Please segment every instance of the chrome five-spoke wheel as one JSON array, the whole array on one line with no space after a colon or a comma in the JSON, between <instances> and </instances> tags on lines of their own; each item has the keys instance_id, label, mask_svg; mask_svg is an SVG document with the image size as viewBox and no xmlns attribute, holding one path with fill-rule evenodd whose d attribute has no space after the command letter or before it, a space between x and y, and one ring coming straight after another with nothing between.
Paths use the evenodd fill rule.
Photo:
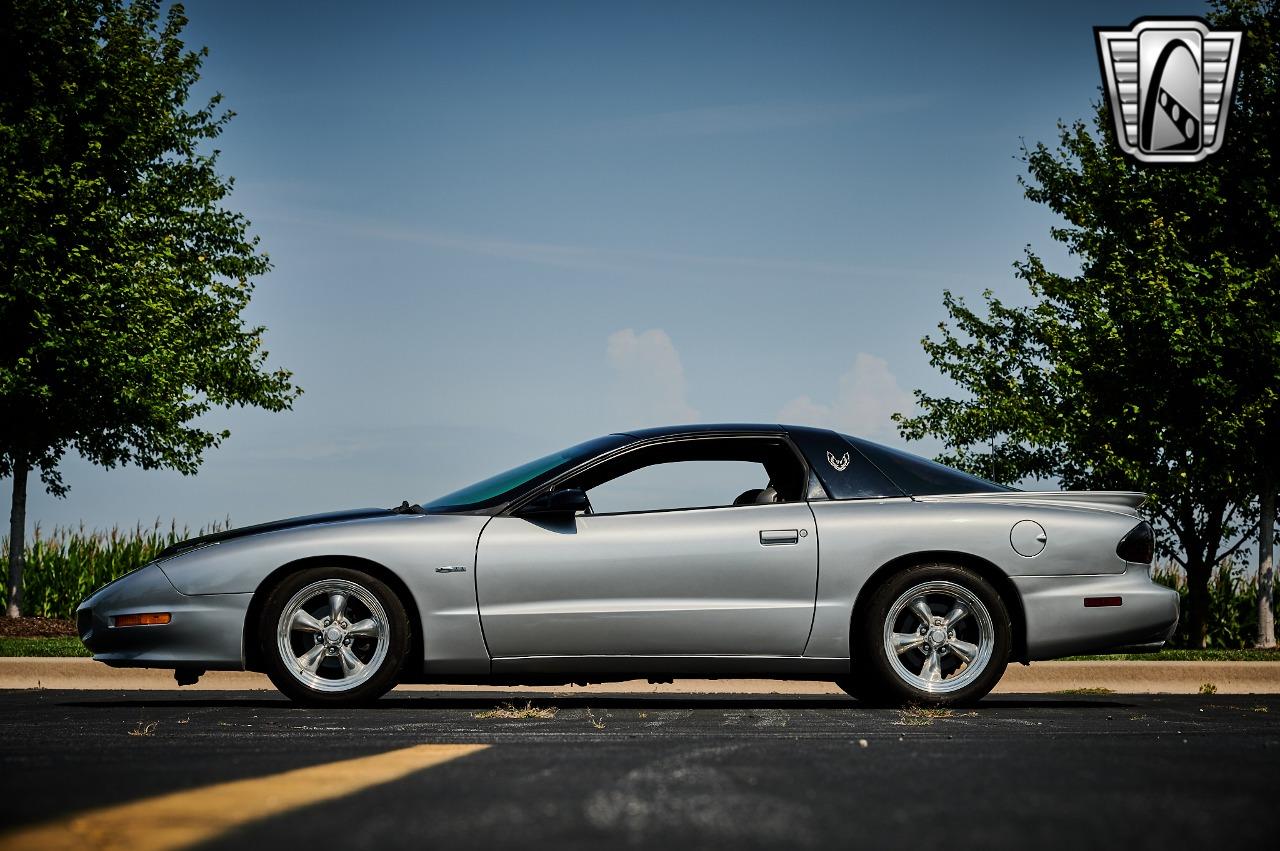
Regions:
<instances>
[{"instance_id":1,"label":"chrome five-spoke wheel","mask_svg":"<svg viewBox=\"0 0 1280 851\"><path fill-rule=\"evenodd\" d=\"M884 650L895 673L911 686L932 693L946 693L960 690L978 678L990 660L994 641L994 629L990 612L975 595L960 585L946 581L931 581L909 588L894 602L884 623Z\"/></svg>"},{"instance_id":2,"label":"chrome five-spoke wheel","mask_svg":"<svg viewBox=\"0 0 1280 851\"><path fill-rule=\"evenodd\" d=\"M880 580L854 612L851 674L840 683L859 700L892 705L917 704L949 705L971 703L988 694L1005 671L1012 643L1012 628L1003 598L983 576L967 566L932 562L904 568Z\"/></svg>"},{"instance_id":3,"label":"chrome five-spoke wheel","mask_svg":"<svg viewBox=\"0 0 1280 851\"><path fill-rule=\"evenodd\" d=\"M277 626L277 638L282 659L293 658L289 671L307 687L321 691L347 691L368 680L385 660L390 627L384 608L369 592L353 583L340 580L324 580L304 587L285 605Z\"/></svg>"},{"instance_id":4,"label":"chrome five-spoke wheel","mask_svg":"<svg viewBox=\"0 0 1280 851\"><path fill-rule=\"evenodd\" d=\"M263 611L261 633L264 668L279 689L296 700L315 703L338 704L358 703L376 698L395 684L409 645L410 631L405 609L396 594L377 578L345 567L308 569L286 577L270 594Z\"/></svg>"}]
</instances>

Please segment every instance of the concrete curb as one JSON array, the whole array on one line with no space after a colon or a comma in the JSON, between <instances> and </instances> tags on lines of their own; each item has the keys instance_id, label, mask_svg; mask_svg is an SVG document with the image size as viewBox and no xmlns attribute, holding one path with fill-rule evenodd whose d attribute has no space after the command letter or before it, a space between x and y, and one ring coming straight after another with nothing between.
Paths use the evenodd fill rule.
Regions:
<instances>
[{"instance_id":1,"label":"concrete curb","mask_svg":"<svg viewBox=\"0 0 1280 851\"><path fill-rule=\"evenodd\" d=\"M1142 694L1162 693L1193 694L1209 683L1221 694L1280 694L1280 662L1102 662L1062 661L1010 666L994 693L1052 693L1083 689L1107 689L1115 693ZM32 689L121 691L178 689L170 671L147 669L115 669L85 658L0 657L0 689ZM509 687L425 684L400 686L398 692L471 692L523 694L605 693L610 694L842 694L835 685L823 682L740 679L682 679L670 684L651 684L644 680L575 687ZM182 690L268 690L273 688L264 675L246 672L209 672L197 683Z\"/></svg>"}]
</instances>

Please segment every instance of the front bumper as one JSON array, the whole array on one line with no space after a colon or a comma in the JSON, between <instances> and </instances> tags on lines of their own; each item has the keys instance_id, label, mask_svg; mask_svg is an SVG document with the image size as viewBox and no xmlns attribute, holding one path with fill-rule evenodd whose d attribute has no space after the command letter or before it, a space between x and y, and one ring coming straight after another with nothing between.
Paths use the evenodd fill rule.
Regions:
<instances>
[{"instance_id":1,"label":"front bumper","mask_svg":"<svg viewBox=\"0 0 1280 851\"><path fill-rule=\"evenodd\" d=\"M78 607L76 620L81 640L97 660L117 667L197 668L220 670L242 670L244 666L244 624L252 593L230 594L184 595L177 591L157 565L151 564L95 592ZM119 627L111 626L114 616L165 611L171 614L171 622L164 625Z\"/></svg>"},{"instance_id":2,"label":"front bumper","mask_svg":"<svg viewBox=\"0 0 1280 851\"><path fill-rule=\"evenodd\" d=\"M1157 649L1170 639L1177 628L1179 613L1179 598L1177 592L1151 581L1147 565L1130 563L1122 574L1011 577L1022 599L1026 625L1026 662L1140 646L1147 652ZM1085 597L1120 597L1121 605L1092 608L1084 606Z\"/></svg>"}]
</instances>

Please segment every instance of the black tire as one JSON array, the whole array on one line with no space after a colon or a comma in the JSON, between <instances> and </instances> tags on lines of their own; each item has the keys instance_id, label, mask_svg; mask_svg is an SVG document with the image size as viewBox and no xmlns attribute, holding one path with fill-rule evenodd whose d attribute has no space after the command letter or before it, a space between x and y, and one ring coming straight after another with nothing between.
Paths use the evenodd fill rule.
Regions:
<instances>
[{"instance_id":1,"label":"black tire","mask_svg":"<svg viewBox=\"0 0 1280 851\"><path fill-rule=\"evenodd\" d=\"M910 705L945 706L973 704L988 694L1004 674L1010 653L1012 630L1006 606L998 593L978 573L958 565L937 563L913 566L893 575L872 591L860 622L851 625L852 676L838 684L858 700L877 705ZM970 611L948 626L946 617L961 603ZM927 627L923 613L912 606L922 598L932 617ZM908 648L899 653L888 649L891 642ZM918 635L920 644L912 647L908 639Z\"/></svg>"},{"instance_id":2,"label":"black tire","mask_svg":"<svg viewBox=\"0 0 1280 851\"><path fill-rule=\"evenodd\" d=\"M352 706L373 702L397 683L412 641L410 622L401 599L383 582L367 573L344 567L315 567L289 574L270 591L262 610L257 633L264 670L278 690L297 703L319 706ZM296 614L300 607L324 628L317 632L305 626L283 631L280 624L287 608ZM330 625L331 608L327 603L330 591L345 592L347 601L340 620ZM320 654L314 672L307 671L300 663L315 652ZM359 629L365 622L374 624L360 632L347 632L343 624ZM348 661L353 658L364 666L357 669L351 664L352 673L348 674ZM286 659L282 641L292 647ZM331 635L329 625L338 628Z\"/></svg>"}]
</instances>

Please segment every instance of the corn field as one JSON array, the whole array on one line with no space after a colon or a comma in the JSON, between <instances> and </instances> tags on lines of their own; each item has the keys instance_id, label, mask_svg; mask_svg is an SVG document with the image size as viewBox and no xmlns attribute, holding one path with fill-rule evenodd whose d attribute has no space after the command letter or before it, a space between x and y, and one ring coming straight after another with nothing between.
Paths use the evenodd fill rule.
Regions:
<instances>
[{"instance_id":1,"label":"corn field","mask_svg":"<svg viewBox=\"0 0 1280 851\"><path fill-rule=\"evenodd\" d=\"M1258 581L1256 572L1250 572L1241 564L1225 560L1216 567L1209 584L1209 608L1206 647L1216 649L1238 649L1254 646L1257 634ZM1189 647L1188 634L1188 590L1185 573L1173 562L1154 565L1152 576L1155 581L1179 592L1181 613L1178 631L1168 646L1180 648ZM1276 622L1280 626L1280 596L1275 596L1272 601L1278 616Z\"/></svg>"},{"instance_id":2,"label":"corn field","mask_svg":"<svg viewBox=\"0 0 1280 851\"><path fill-rule=\"evenodd\" d=\"M165 528L158 519L151 527L138 526L130 530L112 529L108 532L68 527L56 527L46 535L38 525L27 546L23 586L23 614L30 616L71 619L77 605L94 590L148 562L167 546L183 539L229 528L229 521L192 532L186 527L179 528L174 521ZM0 575L8 579L8 537L0 540ZM7 605L7 590L0 584L0 599Z\"/></svg>"},{"instance_id":3,"label":"corn field","mask_svg":"<svg viewBox=\"0 0 1280 851\"><path fill-rule=\"evenodd\" d=\"M166 546L186 538L230 528L230 519L192 532L187 527L179 528L172 522L165 528L158 520L150 527L138 526L131 530L90 531L83 528L57 527L46 536L37 525L27 550L24 578L24 614L56 618L73 618L75 607L94 590L153 559ZM1252 646L1257 631L1257 577L1238 564L1222 563L1216 569L1209 587L1210 603L1208 648L1232 649ZM1181 593L1183 616L1179 630L1170 646L1188 647L1186 628L1187 585L1184 573L1173 562L1155 565L1153 579ZM0 550L0 576L7 577L8 563L6 537ZM4 587L0 584L0 604L6 602ZM1280 624L1280 604L1276 621Z\"/></svg>"}]
</instances>

